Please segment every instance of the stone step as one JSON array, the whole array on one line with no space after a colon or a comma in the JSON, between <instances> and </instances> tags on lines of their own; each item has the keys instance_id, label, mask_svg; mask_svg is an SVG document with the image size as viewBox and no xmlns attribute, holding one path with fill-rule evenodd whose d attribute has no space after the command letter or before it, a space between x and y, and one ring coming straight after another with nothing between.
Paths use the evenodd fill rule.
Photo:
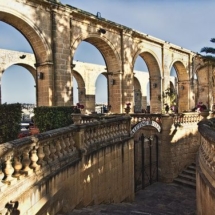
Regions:
<instances>
[{"instance_id":1,"label":"stone step","mask_svg":"<svg viewBox=\"0 0 215 215\"><path fill-rule=\"evenodd\" d=\"M196 183L196 178L197 177L186 174L183 173L179 174L178 178L182 178L182 179L191 181L195 183Z\"/></svg>"},{"instance_id":2,"label":"stone step","mask_svg":"<svg viewBox=\"0 0 215 215\"><path fill-rule=\"evenodd\" d=\"M187 169L196 171L196 166L192 164L193 165L188 166Z\"/></svg>"},{"instance_id":3,"label":"stone step","mask_svg":"<svg viewBox=\"0 0 215 215\"><path fill-rule=\"evenodd\" d=\"M196 175L196 171L194 170L192 170L186 169L182 171L182 173L187 175L194 176Z\"/></svg>"},{"instance_id":4,"label":"stone step","mask_svg":"<svg viewBox=\"0 0 215 215\"><path fill-rule=\"evenodd\" d=\"M177 178L174 179L174 182L180 184L191 187L192 188L196 188L196 167L195 163L193 163L185 169L179 174Z\"/></svg>"},{"instance_id":5,"label":"stone step","mask_svg":"<svg viewBox=\"0 0 215 215\"><path fill-rule=\"evenodd\" d=\"M182 185L190 187L195 189L196 187L196 183L195 183L191 181L186 180L179 178L174 179L174 182L177 183L182 184Z\"/></svg>"}]
</instances>

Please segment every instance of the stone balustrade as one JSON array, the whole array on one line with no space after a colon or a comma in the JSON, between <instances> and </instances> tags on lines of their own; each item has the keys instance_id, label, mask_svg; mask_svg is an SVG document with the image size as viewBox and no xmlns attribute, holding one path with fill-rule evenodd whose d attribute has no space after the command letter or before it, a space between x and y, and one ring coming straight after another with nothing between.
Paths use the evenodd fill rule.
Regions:
<instances>
[{"instance_id":1,"label":"stone balustrade","mask_svg":"<svg viewBox=\"0 0 215 215\"><path fill-rule=\"evenodd\" d=\"M138 122L146 120L155 121L158 123L161 123L162 121L162 117L165 116L172 116L173 118L173 124L177 127L181 125L186 125L194 123L196 123L196 124L203 119L205 119L209 116L209 112L204 112L200 113L196 112L183 112L185 113L175 114L163 114L165 115L159 114L146 114L144 113L130 114L131 118L131 124L133 125L138 123Z\"/></svg>"},{"instance_id":2,"label":"stone balustrade","mask_svg":"<svg viewBox=\"0 0 215 215\"><path fill-rule=\"evenodd\" d=\"M174 117L174 125L179 125L193 123L197 123L202 119L201 115L197 112L186 112L179 114L175 114Z\"/></svg>"},{"instance_id":3,"label":"stone balustrade","mask_svg":"<svg viewBox=\"0 0 215 215\"><path fill-rule=\"evenodd\" d=\"M0 214L6 211L5 206L6 204L19 198L26 190L45 178L54 174L61 169L80 160L83 154L90 153L101 148L130 138L130 117L119 115L118 117L110 118L104 118L100 120L91 119L85 123L79 123L66 127L46 132L33 136L31 136L5 143L0 145L0 176L1 180L0 185ZM11 195L11 191L16 190L12 196Z\"/></svg>"},{"instance_id":4,"label":"stone balustrade","mask_svg":"<svg viewBox=\"0 0 215 215\"><path fill-rule=\"evenodd\" d=\"M156 121L157 123L161 123L162 114L156 114L140 113L133 113L135 114L130 114L131 118L131 123L132 125L136 124L141 121Z\"/></svg>"},{"instance_id":5,"label":"stone balustrade","mask_svg":"<svg viewBox=\"0 0 215 215\"><path fill-rule=\"evenodd\" d=\"M201 141L200 139L201 144L199 149L199 153L197 159L197 214L200 215L205 215L203 214L211 215L215 214L215 118L212 118L212 119L201 121L198 126L199 131L201 135Z\"/></svg>"}]
</instances>

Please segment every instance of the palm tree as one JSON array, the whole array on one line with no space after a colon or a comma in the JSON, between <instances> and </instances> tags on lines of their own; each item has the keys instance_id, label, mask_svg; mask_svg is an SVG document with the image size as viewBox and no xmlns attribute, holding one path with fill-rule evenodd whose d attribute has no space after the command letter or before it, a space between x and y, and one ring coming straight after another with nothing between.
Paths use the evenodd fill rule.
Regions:
<instances>
[{"instance_id":1,"label":"palm tree","mask_svg":"<svg viewBox=\"0 0 215 215\"><path fill-rule=\"evenodd\" d=\"M202 56L205 60L214 61L215 61L215 55L214 57L215 53L215 48L211 47L204 47L199 51L204 52L207 54L211 54L209 55ZM211 42L215 43L215 38L211 38L210 42Z\"/></svg>"}]
</instances>

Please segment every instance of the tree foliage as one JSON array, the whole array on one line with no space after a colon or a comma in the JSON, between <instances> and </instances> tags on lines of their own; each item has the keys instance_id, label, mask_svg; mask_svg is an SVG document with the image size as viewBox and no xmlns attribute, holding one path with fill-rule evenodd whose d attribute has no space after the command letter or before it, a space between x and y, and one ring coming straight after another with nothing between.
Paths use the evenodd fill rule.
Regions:
<instances>
[{"instance_id":1,"label":"tree foliage","mask_svg":"<svg viewBox=\"0 0 215 215\"><path fill-rule=\"evenodd\" d=\"M14 104L6 104L6 103L0 105L0 143L4 143L8 141L14 140L18 138L18 135L21 129L21 121L22 111L21 104L18 103Z\"/></svg>"},{"instance_id":2,"label":"tree foliage","mask_svg":"<svg viewBox=\"0 0 215 215\"><path fill-rule=\"evenodd\" d=\"M215 52L215 48L211 47L203 47L200 51L205 53L208 55L203 56L204 58L211 61L215 61L215 55L214 57ZM210 42L215 43L215 38L211 38Z\"/></svg>"}]
</instances>

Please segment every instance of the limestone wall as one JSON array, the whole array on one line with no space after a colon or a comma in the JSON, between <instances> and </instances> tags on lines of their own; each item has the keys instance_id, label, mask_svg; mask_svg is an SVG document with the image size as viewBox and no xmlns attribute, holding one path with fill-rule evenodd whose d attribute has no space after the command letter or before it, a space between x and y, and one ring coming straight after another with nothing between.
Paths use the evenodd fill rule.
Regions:
<instances>
[{"instance_id":1,"label":"limestone wall","mask_svg":"<svg viewBox=\"0 0 215 215\"><path fill-rule=\"evenodd\" d=\"M215 166L214 162L215 150L214 152L215 144L215 133L214 126L215 120L214 118L206 121L202 121L199 125L199 131L201 134L200 143L201 141L201 147L200 145L197 161L197 170L196 181L197 211L197 215L214 215L215 213Z\"/></svg>"},{"instance_id":2,"label":"limestone wall","mask_svg":"<svg viewBox=\"0 0 215 215\"><path fill-rule=\"evenodd\" d=\"M75 125L42 133L37 136L28 137L16 140L0 145L0 176L1 180L0 185L0 214L17 213L22 214L53 215L60 211L65 211L73 209L76 207L82 207L94 204L117 202L117 203L128 200L131 201L134 199L134 184L133 180L134 172L134 168L133 159L134 155L133 148L133 138L130 137L130 116L119 116L115 118L106 118L100 121L94 118L85 125L80 122L76 121Z\"/></svg>"},{"instance_id":3,"label":"limestone wall","mask_svg":"<svg viewBox=\"0 0 215 215\"><path fill-rule=\"evenodd\" d=\"M110 147L105 148L91 155L83 156L80 162L67 168L59 173L48 181L47 181L45 186L52 190L56 190L56 183L60 188L52 198L52 200L41 209L37 214L56 214L56 211L63 206L62 211L65 211L90 205L105 203L115 203L123 201L130 201L134 200L133 169L133 145L132 141L128 141L128 142Z\"/></svg>"},{"instance_id":4,"label":"limestone wall","mask_svg":"<svg viewBox=\"0 0 215 215\"><path fill-rule=\"evenodd\" d=\"M131 122L133 126L139 122L148 121L154 121L160 124L161 128L161 131L159 131L152 126L144 126L136 130L134 136L134 138L137 142L142 134L147 137L151 136L157 138L158 142L158 171L159 181L166 182L172 182L174 178L176 178L184 168L195 162L200 143L199 140L200 136L197 124L203 118L196 112L185 113L176 115L168 114L164 115L158 114L131 114L132 118ZM134 157L136 157L140 154L136 153Z\"/></svg>"},{"instance_id":5,"label":"limestone wall","mask_svg":"<svg viewBox=\"0 0 215 215\"><path fill-rule=\"evenodd\" d=\"M189 115L185 115L179 120L181 120L180 124L176 124L176 118L171 116L167 116L162 118L162 133L161 140L159 146L159 164L160 168L159 177L161 181L168 182L172 182L174 178L176 178L183 169L195 161L199 146L200 145L199 140L199 136L197 124L201 119L197 113L189 113Z\"/></svg>"}]
</instances>

